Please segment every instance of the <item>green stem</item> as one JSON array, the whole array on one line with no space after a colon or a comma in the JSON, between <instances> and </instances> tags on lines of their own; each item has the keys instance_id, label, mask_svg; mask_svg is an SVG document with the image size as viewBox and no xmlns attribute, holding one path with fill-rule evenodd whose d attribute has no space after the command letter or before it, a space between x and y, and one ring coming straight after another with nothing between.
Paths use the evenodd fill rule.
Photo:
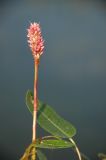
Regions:
<instances>
[{"instance_id":1,"label":"green stem","mask_svg":"<svg viewBox=\"0 0 106 160\"><path fill-rule=\"evenodd\" d=\"M79 159L80 160L82 160L81 155L79 149L76 144L72 138L69 138L69 139L72 143L74 146Z\"/></svg>"}]
</instances>

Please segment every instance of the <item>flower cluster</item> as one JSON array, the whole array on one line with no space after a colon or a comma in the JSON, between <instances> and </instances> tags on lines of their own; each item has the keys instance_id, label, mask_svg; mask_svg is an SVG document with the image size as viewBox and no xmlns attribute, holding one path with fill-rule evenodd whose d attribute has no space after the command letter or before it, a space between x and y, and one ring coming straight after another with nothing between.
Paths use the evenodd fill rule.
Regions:
<instances>
[{"instance_id":1,"label":"flower cluster","mask_svg":"<svg viewBox=\"0 0 106 160\"><path fill-rule=\"evenodd\" d=\"M32 54L34 58L35 60L35 58L39 59L40 55L42 55L44 48L44 42L43 38L41 34L41 29L39 24L34 22L35 23L31 23L29 29L27 29L28 33L27 36L28 38L28 42L32 52Z\"/></svg>"}]
</instances>

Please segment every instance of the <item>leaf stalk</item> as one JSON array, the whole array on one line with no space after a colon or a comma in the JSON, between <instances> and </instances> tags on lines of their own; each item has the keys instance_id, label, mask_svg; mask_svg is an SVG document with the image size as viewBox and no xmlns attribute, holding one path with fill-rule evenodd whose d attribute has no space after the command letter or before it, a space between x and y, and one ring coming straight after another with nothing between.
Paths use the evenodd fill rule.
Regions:
<instances>
[{"instance_id":1,"label":"leaf stalk","mask_svg":"<svg viewBox=\"0 0 106 160\"><path fill-rule=\"evenodd\" d=\"M79 149L76 144L74 140L71 138L68 139L73 143L74 146L79 159L80 160L82 160L81 155Z\"/></svg>"}]
</instances>

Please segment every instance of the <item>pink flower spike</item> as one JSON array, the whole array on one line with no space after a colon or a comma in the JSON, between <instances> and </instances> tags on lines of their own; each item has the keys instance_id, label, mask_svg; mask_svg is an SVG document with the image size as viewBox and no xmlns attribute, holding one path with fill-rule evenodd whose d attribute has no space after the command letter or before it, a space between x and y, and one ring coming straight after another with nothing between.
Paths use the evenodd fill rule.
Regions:
<instances>
[{"instance_id":1,"label":"pink flower spike","mask_svg":"<svg viewBox=\"0 0 106 160\"><path fill-rule=\"evenodd\" d=\"M44 49L44 42L43 38L41 34L41 29L39 24L34 22L35 23L31 23L29 28L27 30L28 34L27 35L29 46L32 52L32 54L35 60L36 57L38 60L43 53Z\"/></svg>"}]
</instances>

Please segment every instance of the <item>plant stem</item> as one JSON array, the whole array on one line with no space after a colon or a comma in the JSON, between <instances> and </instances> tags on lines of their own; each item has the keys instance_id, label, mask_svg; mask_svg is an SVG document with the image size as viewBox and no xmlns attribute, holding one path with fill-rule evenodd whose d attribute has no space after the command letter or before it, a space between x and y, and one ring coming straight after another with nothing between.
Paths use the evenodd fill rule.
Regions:
<instances>
[{"instance_id":1,"label":"plant stem","mask_svg":"<svg viewBox=\"0 0 106 160\"><path fill-rule=\"evenodd\" d=\"M76 152L78 156L79 160L82 160L81 155L79 149L76 144L72 138L69 138L70 141L74 144Z\"/></svg>"},{"instance_id":2,"label":"plant stem","mask_svg":"<svg viewBox=\"0 0 106 160\"><path fill-rule=\"evenodd\" d=\"M34 73L34 105L33 116L33 120L32 133L32 142L34 142L35 144L36 140L36 132L37 118L37 108L38 100L37 93L37 89L38 75L38 71L39 59L36 58L34 62L35 62L34 65L35 66L34 70L35 68Z\"/></svg>"}]
</instances>

